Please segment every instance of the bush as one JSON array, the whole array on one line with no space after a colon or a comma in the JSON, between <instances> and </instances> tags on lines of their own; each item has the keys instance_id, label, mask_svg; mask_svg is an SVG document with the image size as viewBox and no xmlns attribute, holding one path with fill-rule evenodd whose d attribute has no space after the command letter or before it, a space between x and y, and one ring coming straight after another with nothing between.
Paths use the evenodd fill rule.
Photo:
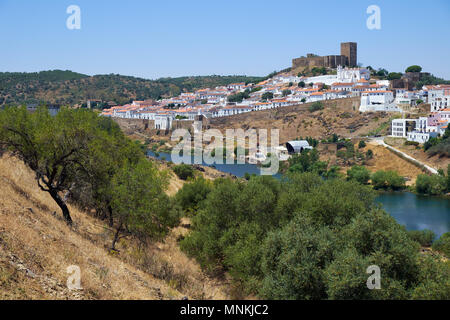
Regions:
<instances>
[{"instance_id":1,"label":"bush","mask_svg":"<svg viewBox=\"0 0 450 320\"><path fill-rule=\"evenodd\" d=\"M268 100L273 99L274 96L272 92L265 92L261 97L262 100Z\"/></svg>"},{"instance_id":2,"label":"bush","mask_svg":"<svg viewBox=\"0 0 450 320\"><path fill-rule=\"evenodd\" d=\"M441 175L436 174L429 176L431 175L420 174L417 178L415 188L417 193L427 195L441 195L446 193L447 185L447 181L445 177Z\"/></svg>"},{"instance_id":3,"label":"bush","mask_svg":"<svg viewBox=\"0 0 450 320\"><path fill-rule=\"evenodd\" d=\"M314 102L309 108L309 111L312 112L319 111L317 110L322 110L324 109L323 104L319 101Z\"/></svg>"},{"instance_id":4,"label":"bush","mask_svg":"<svg viewBox=\"0 0 450 320\"><path fill-rule=\"evenodd\" d=\"M447 256L449 259L450 257L450 232L446 232L448 233L444 233L439 239L434 242L432 246L433 250L439 251L440 252Z\"/></svg>"},{"instance_id":5,"label":"bush","mask_svg":"<svg viewBox=\"0 0 450 320\"><path fill-rule=\"evenodd\" d=\"M375 194L370 187L363 186L354 181L344 181L340 179L325 180L315 173L289 173L281 181L268 177L252 177L249 181L224 179L214 181L212 190L200 204L197 213L192 220L192 231L180 243L181 248L191 256L195 257L204 270L217 274L227 271L236 282L242 285L245 292L257 294L260 298L275 299L405 299L413 297L449 298L448 267L436 259L423 259L419 253L419 246L395 220L374 203ZM374 264L382 268L382 290L368 290L366 284L368 276L366 272L367 267ZM422 234L419 241L428 241L428 235Z\"/></svg>"},{"instance_id":6,"label":"bush","mask_svg":"<svg viewBox=\"0 0 450 320\"><path fill-rule=\"evenodd\" d=\"M425 229L426 230L414 230L408 231L408 236L413 240L417 242L422 246L431 246L436 235L433 231Z\"/></svg>"},{"instance_id":7,"label":"bush","mask_svg":"<svg viewBox=\"0 0 450 320\"><path fill-rule=\"evenodd\" d=\"M404 145L408 145L417 146L419 145L419 143L415 141L408 141L408 140L404 142Z\"/></svg>"},{"instance_id":8,"label":"bush","mask_svg":"<svg viewBox=\"0 0 450 320\"><path fill-rule=\"evenodd\" d=\"M405 182L404 178L400 176L397 172L393 171L385 171L381 170L374 173L371 178L373 187L376 189L393 190L400 190L405 188Z\"/></svg>"},{"instance_id":9,"label":"bush","mask_svg":"<svg viewBox=\"0 0 450 320\"><path fill-rule=\"evenodd\" d=\"M368 169L366 167L362 166L354 165L351 169L347 171L347 180L354 180L362 184L367 184L370 178L370 173Z\"/></svg>"},{"instance_id":10,"label":"bush","mask_svg":"<svg viewBox=\"0 0 450 320\"><path fill-rule=\"evenodd\" d=\"M192 182L184 184L182 188L178 191L175 197L178 203L182 208L186 212L195 212L200 207L200 202L206 199L207 195L211 192L212 188L212 183L201 177Z\"/></svg>"},{"instance_id":11,"label":"bush","mask_svg":"<svg viewBox=\"0 0 450 320\"><path fill-rule=\"evenodd\" d=\"M365 144L364 140L361 140L358 145L358 149L359 147L360 149L366 147L366 142Z\"/></svg>"},{"instance_id":12,"label":"bush","mask_svg":"<svg viewBox=\"0 0 450 320\"><path fill-rule=\"evenodd\" d=\"M192 166L184 164L180 164L173 167L173 170L174 172L180 179L185 180L189 179L194 177L194 170Z\"/></svg>"}]
</instances>

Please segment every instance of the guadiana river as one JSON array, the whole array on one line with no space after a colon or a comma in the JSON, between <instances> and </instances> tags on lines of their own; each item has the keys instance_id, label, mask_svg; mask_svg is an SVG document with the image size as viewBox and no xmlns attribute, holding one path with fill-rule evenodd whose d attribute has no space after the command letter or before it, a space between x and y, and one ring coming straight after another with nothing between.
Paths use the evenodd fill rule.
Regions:
<instances>
[{"instance_id":1,"label":"guadiana river","mask_svg":"<svg viewBox=\"0 0 450 320\"><path fill-rule=\"evenodd\" d=\"M403 225L409 230L419 230L428 229L433 231L438 237L445 233L450 231L450 200L445 198L420 196L407 192L400 192L396 193L382 193L376 199L377 202L381 203L385 211L392 215L398 222ZM247 164L215 164L214 167L218 170L223 172L232 174L238 177L243 177L246 173L259 175L261 169L255 165L246 163ZM167 153L161 153L156 157L154 153L149 150L148 155L157 158L171 161L171 155Z\"/></svg>"}]
</instances>

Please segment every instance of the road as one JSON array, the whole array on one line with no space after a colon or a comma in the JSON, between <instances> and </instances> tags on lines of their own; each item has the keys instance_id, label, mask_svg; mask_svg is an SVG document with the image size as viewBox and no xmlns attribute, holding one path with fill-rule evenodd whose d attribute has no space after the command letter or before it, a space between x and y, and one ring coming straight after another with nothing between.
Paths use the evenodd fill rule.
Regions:
<instances>
[{"instance_id":1,"label":"road","mask_svg":"<svg viewBox=\"0 0 450 320\"><path fill-rule=\"evenodd\" d=\"M386 144L384 141L384 137L377 137L373 138L369 138L371 139L369 141L387 148L388 149L392 150L395 152L400 154L411 161L421 165L425 167L430 173L434 174L438 174L438 173L437 169L433 168L422 162L421 161L414 158L402 151L391 146Z\"/></svg>"}]
</instances>

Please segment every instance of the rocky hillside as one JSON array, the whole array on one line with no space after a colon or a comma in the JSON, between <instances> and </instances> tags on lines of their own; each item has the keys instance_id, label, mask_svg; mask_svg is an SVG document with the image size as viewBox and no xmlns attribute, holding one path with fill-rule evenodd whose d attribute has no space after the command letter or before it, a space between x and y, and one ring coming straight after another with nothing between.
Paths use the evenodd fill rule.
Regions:
<instances>
[{"instance_id":1,"label":"rocky hillside","mask_svg":"<svg viewBox=\"0 0 450 320\"><path fill-rule=\"evenodd\" d=\"M312 103L280 108L247 113L226 117L212 119L209 124L211 128L224 129L231 128L254 129L267 129L276 128L280 130L280 142L282 143L300 137L305 137L309 136L318 139L326 138L335 133L342 137L346 138L382 133L389 128L390 122L389 123L390 116L386 113L359 113L359 109L360 97L353 98L322 101L323 109L312 112L310 110Z\"/></svg>"}]
</instances>

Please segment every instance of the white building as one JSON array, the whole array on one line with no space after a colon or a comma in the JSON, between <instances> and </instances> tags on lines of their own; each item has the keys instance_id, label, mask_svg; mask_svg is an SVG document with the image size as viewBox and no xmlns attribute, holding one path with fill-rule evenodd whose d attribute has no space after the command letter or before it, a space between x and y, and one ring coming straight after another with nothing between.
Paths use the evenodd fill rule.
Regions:
<instances>
[{"instance_id":1,"label":"white building","mask_svg":"<svg viewBox=\"0 0 450 320\"><path fill-rule=\"evenodd\" d=\"M168 130L172 128L172 123L174 119L174 116L171 114L165 113L155 114L155 129L162 130Z\"/></svg>"},{"instance_id":2,"label":"white building","mask_svg":"<svg viewBox=\"0 0 450 320\"><path fill-rule=\"evenodd\" d=\"M431 106L431 112L435 112L443 109L450 108L450 85L435 85L437 86L432 86L428 92L428 102Z\"/></svg>"},{"instance_id":3,"label":"white building","mask_svg":"<svg viewBox=\"0 0 450 320\"><path fill-rule=\"evenodd\" d=\"M397 90L396 94L395 103L402 106L411 107L415 106L418 99L418 97L416 93L411 91L405 91L407 90L399 91Z\"/></svg>"},{"instance_id":4,"label":"white building","mask_svg":"<svg viewBox=\"0 0 450 320\"><path fill-rule=\"evenodd\" d=\"M394 119L392 122L392 129L391 136L396 137L405 138L409 141L417 142L422 144L428 141L431 137L435 137L438 135L437 132L430 132L430 130L427 126L427 117L421 117L418 119Z\"/></svg>"},{"instance_id":5,"label":"white building","mask_svg":"<svg viewBox=\"0 0 450 320\"><path fill-rule=\"evenodd\" d=\"M359 81L362 79L364 79L368 81L370 78L370 72L368 69L362 68L343 68L340 66L338 66L337 71L337 82L343 82L354 83Z\"/></svg>"},{"instance_id":6,"label":"white building","mask_svg":"<svg viewBox=\"0 0 450 320\"><path fill-rule=\"evenodd\" d=\"M361 112L374 112L378 111L389 112L402 112L402 110L395 105L394 100L393 92L385 90L378 90L376 91L364 91L361 96L361 102L359 110Z\"/></svg>"}]
</instances>

